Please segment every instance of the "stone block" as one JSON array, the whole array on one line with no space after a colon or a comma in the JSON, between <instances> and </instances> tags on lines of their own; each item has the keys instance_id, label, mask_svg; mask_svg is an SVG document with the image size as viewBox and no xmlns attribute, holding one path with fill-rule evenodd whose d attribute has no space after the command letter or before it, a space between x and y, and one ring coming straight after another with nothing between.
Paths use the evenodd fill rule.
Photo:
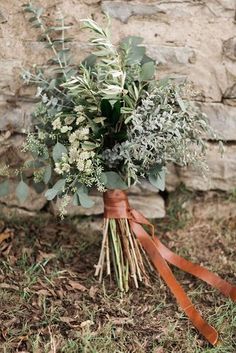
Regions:
<instances>
[{"instance_id":1,"label":"stone block","mask_svg":"<svg viewBox=\"0 0 236 353\"><path fill-rule=\"evenodd\" d=\"M44 196L43 194L39 194L32 188L30 188L30 190L28 198L22 203L21 204L16 196L15 190L17 186L18 183L16 181L10 180L10 191L9 195L0 198L0 204L2 204L10 208L19 208L30 212L39 211L46 205L47 201Z\"/></svg>"},{"instance_id":2,"label":"stone block","mask_svg":"<svg viewBox=\"0 0 236 353\"><path fill-rule=\"evenodd\" d=\"M165 46L153 46L149 45L147 51L150 56L154 59L155 59L157 64L160 65L164 65L170 67L173 65L184 65L191 64L195 63L196 59L196 55L194 50L188 47Z\"/></svg>"},{"instance_id":3,"label":"stone block","mask_svg":"<svg viewBox=\"0 0 236 353\"><path fill-rule=\"evenodd\" d=\"M236 107L227 105L220 103L198 103L199 108L206 114L209 120L210 124L217 133L221 139L225 140L234 141L236 140Z\"/></svg>"},{"instance_id":4,"label":"stone block","mask_svg":"<svg viewBox=\"0 0 236 353\"><path fill-rule=\"evenodd\" d=\"M103 1L101 7L103 12L108 14L112 17L117 19L126 24L131 16L159 16L159 18L163 18L165 22L169 21L173 18L188 18L197 14L195 13L199 13L199 9L204 7L202 1L197 2L193 3L189 1L177 1L177 3L174 1L169 2L165 1L161 2L150 2L146 3L143 1L138 2L116 1ZM208 16L212 16L211 12L208 12Z\"/></svg>"},{"instance_id":5,"label":"stone block","mask_svg":"<svg viewBox=\"0 0 236 353\"><path fill-rule=\"evenodd\" d=\"M219 152L217 145L210 145L210 147L207 156L207 162L209 166L209 176L205 178L197 171L190 168L179 168L178 171L179 180L185 184L187 188L195 190L207 191L208 190L220 190L227 191L235 189L236 185L236 145L226 146L225 151L223 157Z\"/></svg>"},{"instance_id":6,"label":"stone block","mask_svg":"<svg viewBox=\"0 0 236 353\"><path fill-rule=\"evenodd\" d=\"M131 16L135 16L140 15L142 16L153 15L157 14L160 10L159 7L154 4L149 4L135 3L135 4L116 1L103 1L102 4L102 8L103 12L107 13L112 17L117 19L126 24L128 20Z\"/></svg>"},{"instance_id":7,"label":"stone block","mask_svg":"<svg viewBox=\"0 0 236 353\"><path fill-rule=\"evenodd\" d=\"M229 40L224 41L223 46L223 54L229 59L236 61L236 36L234 37L227 39Z\"/></svg>"},{"instance_id":8,"label":"stone block","mask_svg":"<svg viewBox=\"0 0 236 353\"><path fill-rule=\"evenodd\" d=\"M24 161L26 161L29 156L26 153L22 152L23 145L25 140L25 136L18 134L8 137L10 138L5 138L4 135L0 137L0 163L2 164L6 164L13 168L16 168L21 166Z\"/></svg>"},{"instance_id":9,"label":"stone block","mask_svg":"<svg viewBox=\"0 0 236 353\"><path fill-rule=\"evenodd\" d=\"M31 121L31 114L34 110L36 106L32 103L19 101L15 100L14 104L9 104L5 102L0 102L0 131L8 131L8 130L20 133L24 133L28 131L30 127Z\"/></svg>"}]
</instances>

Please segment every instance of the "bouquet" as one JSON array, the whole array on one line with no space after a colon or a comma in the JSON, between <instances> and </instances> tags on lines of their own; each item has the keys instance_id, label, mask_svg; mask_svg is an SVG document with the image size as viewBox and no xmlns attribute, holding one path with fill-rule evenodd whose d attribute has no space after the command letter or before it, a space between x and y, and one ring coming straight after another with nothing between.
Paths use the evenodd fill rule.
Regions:
<instances>
[{"instance_id":1,"label":"bouquet","mask_svg":"<svg viewBox=\"0 0 236 353\"><path fill-rule=\"evenodd\" d=\"M30 152L33 158L26 162L19 172L20 180L16 192L20 199L26 199L28 190L25 169L30 168L34 170L33 177L38 189L45 192L45 196L48 200L61 199L60 211L63 216L69 203L86 207L94 206L90 194L93 188L104 194L104 224L101 250L95 273L101 283L104 276L114 275L120 290L126 292L132 284L137 288L142 284L151 285L150 271L157 270L175 296L182 308L202 334L214 345L217 340L217 332L202 319L173 275L166 261L204 280L235 300L236 296L236 288L208 271L181 258L170 251L154 235L153 227L145 217L135 210L131 209L126 192L131 186L146 179L159 190L165 190L165 176L169 163L175 163L181 166L194 165L206 170L205 156L207 148L206 137L213 134L205 116L183 97L184 86L169 79L159 80L155 78L155 62L146 53L142 38L133 36L121 40L117 46L112 43L108 29L104 29L91 19L82 20L82 30L90 30L89 44L92 49L90 54L80 63L73 64L69 54L70 41L65 35L67 27L62 16L56 26L47 27L44 22L43 11L30 3L24 6L25 11L30 13L30 23L41 31L41 40L45 41L53 54L50 69L36 67L30 72L24 72L23 77L26 83L37 85L37 96L39 100L33 115L33 128L28 134L24 148L24 152Z\"/></svg>"}]
</instances>

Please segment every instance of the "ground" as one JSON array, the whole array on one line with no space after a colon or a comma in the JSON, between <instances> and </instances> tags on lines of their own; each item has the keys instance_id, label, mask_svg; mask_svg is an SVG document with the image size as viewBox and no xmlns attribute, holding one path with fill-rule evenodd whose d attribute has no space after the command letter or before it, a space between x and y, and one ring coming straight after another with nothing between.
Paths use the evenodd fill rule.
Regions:
<instances>
[{"instance_id":1,"label":"ground","mask_svg":"<svg viewBox=\"0 0 236 353\"><path fill-rule=\"evenodd\" d=\"M153 278L153 288L132 289L127 295L121 295L117 290L112 280L108 279L100 286L94 276L94 266L99 256L101 219L83 218L68 219L61 221L45 214L33 218L11 217L2 217L0 224L0 250L1 254L0 279L0 352L7 353L17 352L38 353L135 353L236 353L236 305L202 282L178 270L173 271L205 318L220 331L220 344L213 348L200 336L177 305L172 295L159 277ZM164 220L155 222L159 237L163 242L183 256L204 265L232 282L235 280L236 268L236 217L225 217L221 219L200 220L190 216L182 209L183 199L174 197L169 202L167 216Z\"/></svg>"}]
</instances>

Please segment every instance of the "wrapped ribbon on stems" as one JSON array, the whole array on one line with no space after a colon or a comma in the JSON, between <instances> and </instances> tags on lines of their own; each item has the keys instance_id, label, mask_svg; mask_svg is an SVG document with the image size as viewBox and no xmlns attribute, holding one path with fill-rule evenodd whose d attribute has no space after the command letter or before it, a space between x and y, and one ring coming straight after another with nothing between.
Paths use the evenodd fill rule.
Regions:
<instances>
[{"instance_id":1,"label":"wrapped ribbon on stems","mask_svg":"<svg viewBox=\"0 0 236 353\"><path fill-rule=\"evenodd\" d=\"M236 287L201 266L192 263L174 253L161 243L159 239L154 234L154 227L142 214L130 207L126 193L121 190L115 189L104 192L104 228L102 244L100 256L96 269L95 275L99 276L100 281L102 280L104 271L109 275L111 274L111 266L113 267L120 290L124 291L128 290L131 279L137 288L142 281L145 285L150 285L149 270L154 268L160 275L171 291L182 309L202 335L213 345L216 345L218 341L218 332L204 320L191 301L175 277L168 264L169 263L190 274L204 281L220 291L224 295L236 302ZM150 229L150 234L145 230L143 226Z\"/></svg>"}]
</instances>

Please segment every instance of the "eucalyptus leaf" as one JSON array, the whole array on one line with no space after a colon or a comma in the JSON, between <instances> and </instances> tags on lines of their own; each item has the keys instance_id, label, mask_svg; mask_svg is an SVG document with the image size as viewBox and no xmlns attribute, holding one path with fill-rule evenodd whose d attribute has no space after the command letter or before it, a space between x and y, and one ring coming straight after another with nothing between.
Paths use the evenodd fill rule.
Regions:
<instances>
[{"instance_id":1,"label":"eucalyptus leaf","mask_svg":"<svg viewBox=\"0 0 236 353\"><path fill-rule=\"evenodd\" d=\"M29 188L27 184L26 184L22 179L18 185L17 185L16 189L16 193L18 200L19 198L20 203L22 203L27 199L29 192Z\"/></svg>"},{"instance_id":2,"label":"eucalyptus leaf","mask_svg":"<svg viewBox=\"0 0 236 353\"><path fill-rule=\"evenodd\" d=\"M46 193L45 194L45 198L46 196L47 200L52 200L59 194L64 191L65 186L66 182L66 180L65 179L61 179L57 181L52 188L48 189Z\"/></svg>"},{"instance_id":3,"label":"eucalyptus leaf","mask_svg":"<svg viewBox=\"0 0 236 353\"><path fill-rule=\"evenodd\" d=\"M155 66L153 61L149 61L149 62L143 64L142 67L140 77L142 81L147 81L152 79L154 75L155 71Z\"/></svg>"},{"instance_id":4,"label":"eucalyptus leaf","mask_svg":"<svg viewBox=\"0 0 236 353\"><path fill-rule=\"evenodd\" d=\"M53 148L53 150L52 154L54 162L57 162L61 160L63 154L67 154L67 150L65 146L62 144L58 142L57 143Z\"/></svg>"},{"instance_id":5,"label":"eucalyptus leaf","mask_svg":"<svg viewBox=\"0 0 236 353\"><path fill-rule=\"evenodd\" d=\"M24 166L27 168L40 168L44 166L44 163L41 161L37 159L33 160L28 160L24 162Z\"/></svg>"},{"instance_id":6,"label":"eucalyptus leaf","mask_svg":"<svg viewBox=\"0 0 236 353\"><path fill-rule=\"evenodd\" d=\"M159 190L164 191L165 189L165 170L161 166L157 166L159 167L153 168L149 173L149 177L148 175L149 181L150 183Z\"/></svg>"},{"instance_id":7,"label":"eucalyptus leaf","mask_svg":"<svg viewBox=\"0 0 236 353\"><path fill-rule=\"evenodd\" d=\"M90 208L94 206L95 203L89 196L87 192L87 189L84 187L80 187L82 188L79 188L77 192L79 200L80 203L82 207L86 208Z\"/></svg>"},{"instance_id":8,"label":"eucalyptus leaf","mask_svg":"<svg viewBox=\"0 0 236 353\"><path fill-rule=\"evenodd\" d=\"M153 62L155 65L155 60L145 54L142 59L141 64L144 64L148 62Z\"/></svg>"},{"instance_id":9,"label":"eucalyptus leaf","mask_svg":"<svg viewBox=\"0 0 236 353\"><path fill-rule=\"evenodd\" d=\"M1 183L0 184L0 197L4 197L4 196L8 195L9 191L10 191L9 188L9 182L10 181L6 180Z\"/></svg>"},{"instance_id":10,"label":"eucalyptus leaf","mask_svg":"<svg viewBox=\"0 0 236 353\"><path fill-rule=\"evenodd\" d=\"M128 46L136 46L142 43L143 42L143 38L138 36L128 36L124 38L120 41L120 47L125 48Z\"/></svg>"},{"instance_id":11,"label":"eucalyptus leaf","mask_svg":"<svg viewBox=\"0 0 236 353\"><path fill-rule=\"evenodd\" d=\"M50 189L48 189L45 194L46 199L50 201L54 199L57 195L58 191L56 189L52 188Z\"/></svg>"},{"instance_id":12,"label":"eucalyptus leaf","mask_svg":"<svg viewBox=\"0 0 236 353\"><path fill-rule=\"evenodd\" d=\"M111 189L119 189L124 190L128 187L118 173L111 171L107 172L103 172L101 177L104 182L106 188Z\"/></svg>"},{"instance_id":13,"label":"eucalyptus leaf","mask_svg":"<svg viewBox=\"0 0 236 353\"><path fill-rule=\"evenodd\" d=\"M50 181L52 173L52 167L49 165L45 167L43 180L45 184L48 184L49 180Z\"/></svg>"},{"instance_id":14,"label":"eucalyptus leaf","mask_svg":"<svg viewBox=\"0 0 236 353\"><path fill-rule=\"evenodd\" d=\"M63 191L65 187L66 181L65 179L61 179L59 180L54 184L53 189L57 190L57 192L59 192Z\"/></svg>"},{"instance_id":15,"label":"eucalyptus leaf","mask_svg":"<svg viewBox=\"0 0 236 353\"><path fill-rule=\"evenodd\" d=\"M145 56L145 51L146 51L145 47L141 46L136 46L138 47L133 47L130 51L127 58L127 62L129 65L139 63L142 61L144 54Z\"/></svg>"},{"instance_id":16,"label":"eucalyptus leaf","mask_svg":"<svg viewBox=\"0 0 236 353\"><path fill-rule=\"evenodd\" d=\"M73 206L79 206L80 204L79 200L78 195L76 192L73 196L72 201Z\"/></svg>"}]
</instances>

